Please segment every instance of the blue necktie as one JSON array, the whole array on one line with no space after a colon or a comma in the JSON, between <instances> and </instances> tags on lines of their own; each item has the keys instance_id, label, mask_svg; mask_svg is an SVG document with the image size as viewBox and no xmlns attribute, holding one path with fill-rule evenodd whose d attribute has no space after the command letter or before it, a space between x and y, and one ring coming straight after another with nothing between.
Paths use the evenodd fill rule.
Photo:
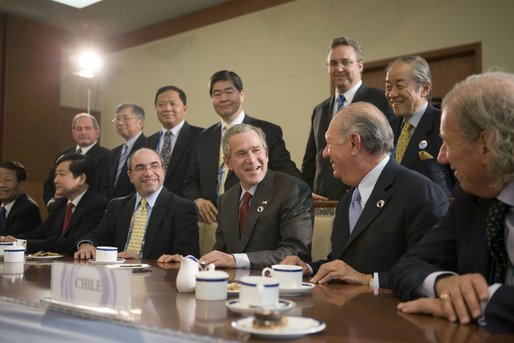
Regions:
<instances>
[{"instance_id":1,"label":"blue necktie","mask_svg":"<svg viewBox=\"0 0 514 343\"><path fill-rule=\"evenodd\" d=\"M354 192L353 192L349 210L349 224L350 234L351 234L359 217L360 217L362 211L361 200L361 196L359 192L358 188L355 188Z\"/></svg>"},{"instance_id":2,"label":"blue necktie","mask_svg":"<svg viewBox=\"0 0 514 343\"><path fill-rule=\"evenodd\" d=\"M345 102L345 98L344 95L339 95L338 98L338 103L337 112L340 112L343 107Z\"/></svg>"}]
</instances>

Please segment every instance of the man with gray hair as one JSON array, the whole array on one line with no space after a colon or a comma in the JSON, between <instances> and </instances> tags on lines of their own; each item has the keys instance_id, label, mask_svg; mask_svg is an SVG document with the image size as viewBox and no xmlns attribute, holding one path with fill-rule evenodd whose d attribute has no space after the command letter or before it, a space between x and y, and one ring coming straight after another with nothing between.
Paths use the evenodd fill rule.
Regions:
<instances>
[{"instance_id":1,"label":"man with gray hair","mask_svg":"<svg viewBox=\"0 0 514 343\"><path fill-rule=\"evenodd\" d=\"M466 324L476 319L493 331L514 331L514 157L514 74L491 72L472 76L454 86L444 99L442 105L441 135L443 142L438 158L439 163L450 164L462 189L456 189L455 200L450 207L448 214L412 249L404 256L391 272L392 290L404 300L421 299L399 304L398 309L405 313L423 313Z\"/></svg>"},{"instance_id":2,"label":"man with gray hair","mask_svg":"<svg viewBox=\"0 0 514 343\"><path fill-rule=\"evenodd\" d=\"M263 129L247 124L237 124L226 131L222 140L223 158L228 168L235 173L240 182L222 194L218 200L218 227L216 231L216 240L213 251L201 257L200 262L213 263L218 267L259 269L276 264L288 255L296 255L310 261L310 253L313 221L311 192L309 186L300 179L281 172L268 169L268 149Z\"/></svg>"},{"instance_id":3,"label":"man with gray hair","mask_svg":"<svg viewBox=\"0 0 514 343\"><path fill-rule=\"evenodd\" d=\"M97 141L100 135L100 129L97 119L92 115L85 113L79 113L73 117L71 134L73 139L77 145L66 148L58 153L54 162L61 156L67 154L76 153L88 156L93 162L95 170L94 180L94 184L90 184L91 187L101 193L102 184L106 174L106 168L108 164L109 153L109 149L101 146ZM44 183L43 198L48 209L57 197L58 199L61 195L56 193L54 182L56 168L52 167L47 178Z\"/></svg>"},{"instance_id":4,"label":"man with gray hair","mask_svg":"<svg viewBox=\"0 0 514 343\"><path fill-rule=\"evenodd\" d=\"M455 181L450 168L446 165L439 164L436 158L442 143L439 131L441 116L441 111L432 106L429 101L432 87L430 66L421 56L404 56L390 63L387 68L386 79L386 96L394 112L402 121L400 133L396 145L394 156L397 162L408 168L421 173L429 178L445 190L448 197L452 195Z\"/></svg>"},{"instance_id":5,"label":"man with gray hair","mask_svg":"<svg viewBox=\"0 0 514 343\"><path fill-rule=\"evenodd\" d=\"M393 134L389 123L381 111L371 104L359 101L346 107L333 118L325 135L327 144L324 150L324 157L330 160L335 176L351 187L342 197L336 210L331 240L333 249L326 259L307 264L297 257L288 257L281 263L301 265L307 275L314 275L310 282L324 283L334 280L355 284L362 284L385 288L389 288L389 270L407 250L415 245L423 236L447 211L448 201L442 189L424 176L400 165L389 157L393 147Z\"/></svg>"}]
</instances>

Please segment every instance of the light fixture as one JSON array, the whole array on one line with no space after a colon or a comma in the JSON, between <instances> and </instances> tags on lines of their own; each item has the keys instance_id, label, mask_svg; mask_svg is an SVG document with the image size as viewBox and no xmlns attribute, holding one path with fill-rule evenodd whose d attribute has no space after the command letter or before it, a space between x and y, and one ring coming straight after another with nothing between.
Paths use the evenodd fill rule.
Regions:
<instances>
[{"instance_id":1,"label":"light fixture","mask_svg":"<svg viewBox=\"0 0 514 343\"><path fill-rule=\"evenodd\" d=\"M51 0L68 6L73 7L80 9L89 6L98 2L103 1L101 0Z\"/></svg>"},{"instance_id":2,"label":"light fixture","mask_svg":"<svg viewBox=\"0 0 514 343\"><path fill-rule=\"evenodd\" d=\"M94 78L101 68L103 63L101 58L97 52L91 51L84 51L75 57L78 68L78 71L73 74L81 77L90 79ZM87 113L90 113L91 95L91 87L90 82L88 86L87 99Z\"/></svg>"}]
</instances>

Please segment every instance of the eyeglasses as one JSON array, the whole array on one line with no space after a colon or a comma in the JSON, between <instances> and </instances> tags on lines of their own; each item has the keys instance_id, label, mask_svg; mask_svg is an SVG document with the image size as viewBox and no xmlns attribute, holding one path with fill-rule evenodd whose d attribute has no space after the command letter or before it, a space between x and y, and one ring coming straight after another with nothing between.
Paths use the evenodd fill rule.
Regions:
<instances>
[{"instance_id":1,"label":"eyeglasses","mask_svg":"<svg viewBox=\"0 0 514 343\"><path fill-rule=\"evenodd\" d=\"M154 172L159 170L162 166L160 163L156 162L155 162L148 165L138 165L133 168L132 171L134 171L138 173L142 173L149 169Z\"/></svg>"},{"instance_id":2,"label":"eyeglasses","mask_svg":"<svg viewBox=\"0 0 514 343\"><path fill-rule=\"evenodd\" d=\"M126 124L127 123L131 120L135 118L135 116L131 116L133 117L114 117L112 120L113 123L116 124L119 122Z\"/></svg>"},{"instance_id":3,"label":"eyeglasses","mask_svg":"<svg viewBox=\"0 0 514 343\"><path fill-rule=\"evenodd\" d=\"M344 67L348 67L357 61L347 59L343 59L341 60L331 60L327 63L330 68L333 69L337 68L340 64L341 65Z\"/></svg>"}]
</instances>

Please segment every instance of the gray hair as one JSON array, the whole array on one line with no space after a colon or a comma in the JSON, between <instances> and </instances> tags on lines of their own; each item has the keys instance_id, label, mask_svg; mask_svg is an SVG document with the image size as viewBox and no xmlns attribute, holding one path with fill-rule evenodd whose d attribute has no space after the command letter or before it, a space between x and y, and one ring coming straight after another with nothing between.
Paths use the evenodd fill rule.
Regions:
<instances>
[{"instance_id":1,"label":"gray hair","mask_svg":"<svg viewBox=\"0 0 514 343\"><path fill-rule=\"evenodd\" d=\"M390 125L384 114L375 106L370 103L364 102L356 102L344 107L342 117L339 128L340 137L344 141L353 133L357 133L361 138L361 142L365 150L373 154L390 154L393 149L394 136Z\"/></svg>"},{"instance_id":2,"label":"gray hair","mask_svg":"<svg viewBox=\"0 0 514 343\"><path fill-rule=\"evenodd\" d=\"M76 121L81 118L88 118L92 121L94 129L97 130L99 129L99 125L97 119L93 116L87 113L80 113L76 115L75 115L72 121L72 130L74 129Z\"/></svg>"},{"instance_id":3,"label":"gray hair","mask_svg":"<svg viewBox=\"0 0 514 343\"><path fill-rule=\"evenodd\" d=\"M155 150L148 148L143 148L140 148L135 151L132 152L127 159L126 163L127 165L127 170L131 171L131 167L133 156L137 153L143 150L155 153L158 157L161 164L164 168L164 162L162 158L159 153L158 154Z\"/></svg>"},{"instance_id":4,"label":"gray hair","mask_svg":"<svg viewBox=\"0 0 514 343\"><path fill-rule=\"evenodd\" d=\"M486 131L491 133L494 138L488 147L493 157L487 167L489 175L497 177L496 183L490 186L501 186L511 182L514 178L514 75L509 73L495 71L477 75L473 75L455 85L445 97L442 104L443 111L450 113L457 122L464 137L468 142L472 142L479 137L482 132Z\"/></svg>"},{"instance_id":5,"label":"gray hair","mask_svg":"<svg viewBox=\"0 0 514 343\"><path fill-rule=\"evenodd\" d=\"M140 119L144 121L145 115L144 109L135 103L133 102L126 102L119 104L116 108L116 109L115 113L119 113L121 111L127 108L131 109L134 115L135 115Z\"/></svg>"},{"instance_id":6,"label":"gray hair","mask_svg":"<svg viewBox=\"0 0 514 343\"><path fill-rule=\"evenodd\" d=\"M261 140L262 146L265 148L267 148L265 133L259 128L249 124L237 124L228 129L225 133L222 138L222 142L223 154L225 157L229 158L231 153L229 141L232 136L239 134L253 131L257 133Z\"/></svg>"},{"instance_id":7,"label":"gray hair","mask_svg":"<svg viewBox=\"0 0 514 343\"><path fill-rule=\"evenodd\" d=\"M403 56L389 63L386 69L386 72L389 72L392 67L397 64L401 62L411 66L411 77L415 82L417 84L418 88L422 87L427 83L431 83L432 79L431 71L429 65L425 59L419 56Z\"/></svg>"},{"instance_id":8,"label":"gray hair","mask_svg":"<svg viewBox=\"0 0 514 343\"><path fill-rule=\"evenodd\" d=\"M363 54L363 50L361 44L357 41L351 38L345 37L337 37L332 40L329 45L329 50L328 52L336 47L341 45L344 46L352 46L356 54L357 60L358 62L362 62L364 58Z\"/></svg>"}]
</instances>

